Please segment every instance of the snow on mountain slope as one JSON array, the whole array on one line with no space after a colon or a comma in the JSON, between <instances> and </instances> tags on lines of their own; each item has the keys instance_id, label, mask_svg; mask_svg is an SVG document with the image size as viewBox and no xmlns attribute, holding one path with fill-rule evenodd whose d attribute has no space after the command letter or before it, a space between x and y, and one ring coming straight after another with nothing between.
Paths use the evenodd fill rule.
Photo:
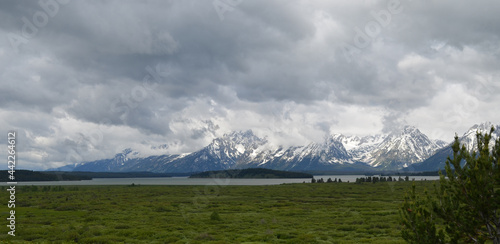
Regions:
<instances>
[{"instance_id":1,"label":"snow on mountain slope","mask_svg":"<svg viewBox=\"0 0 500 244\"><path fill-rule=\"evenodd\" d=\"M342 143L346 149L355 161L365 162L367 163L373 161L373 157L372 157L371 153L376 150L385 139L388 135L382 135L382 134L371 136L357 137L359 136L347 136L340 134L336 134L332 136L334 138Z\"/></svg>"},{"instance_id":2,"label":"snow on mountain slope","mask_svg":"<svg viewBox=\"0 0 500 244\"><path fill-rule=\"evenodd\" d=\"M450 144L450 142L448 142L441 140L433 140L434 143L440 148L442 148Z\"/></svg>"},{"instance_id":3,"label":"snow on mountain slope","mask_svg":"<svg viewBox=\"0 0 500 244\"><path fill-rule=\"evenodd\" d=\"M437 150L447 144L441 141L434 141L429 139L426 135L422 133L416 128L412 126L404 126L401 130L388 134L382 134L362 137L356 136L345 136L337 133L333 137L342 143L352 157L353 160L367 163L373 167L378 167L386 169L399 169L405 166L425 160L429 157Z\"/></svg>"},{"instance_id":4,"label":"snow on mountain slope","mask_svg":"<svg viewBox=\"0 0 500 244\"><path fill-rule=\"evenodd\" d=\"M286 148L282 147L273 147L270 145L264 145L239 162L238 167L261 167L285 170L313 170L319 168L328 168L330 165L337 164L341 165L347 163L353 163L350 155L344 147L341 142L331 137L326 137L323 142L320 143L312 142L305 146L294 146Z\"/></svg>"},{"instance_id":5,"label":"snow on mountain slope","mask_svg":"<svg viewBox=\"0 0 500 244\"><path fill-rule=\"evenodd\" d=\"M135 164L136 162L135 160L140 153L136 152L129 148L127 148L120 153L116 154L114 158L110 159L104 159L91 162L76 164L72 171L81 171L102 172L100 171L115 172L122 171L123 169L127 169ZM60 170L59 168L55 170Z\"/></svg>"},{"instance_id":6,"label":"snow on mountain slope","mask_svg":"<svg viewBox=\"0 0 500 244\"><path fill-rule=\"evenodd\" d=\"M216 155L220 158L226 158L231 160L235 162L239 160L243 155L249 154L261 146L267 143L267 140L258 137L250 130L244 132L233 132L229 134L224 135L222 138L218 138L213 141L212 144L207 147L211 153Z\"/></svg>"},{"instance_id":7,"label":"snow on mountain slope","mask_svg":"<svg viewBox=\"0 0 500 244\"><path fill-rule=\"evenodd\" d=\"M430 139L416 128L412 126L404 126L402 130L398 132L394 132L387 136L377 149L371 153L373 160L372 162L366 162L375 167L388 168L399 168L406 167L411 164L423 161L432 155L432 154L441 147Z\"/></svg>"},{"instance_id":8,"label":"snow on mountain slope","mask_svg":"<svg viewBox=\"0 0 500 244\"><path fill-rule=\"evenodd\" d=\"M477 150L477 142L476 133L478 132L482 133L489 132L492 126L494 126L495 130L492 134L492 139L490 142L490 150L494 145L494 140L500 136L500 125L494 125L490 122L485 122L483 123L474 125L466 132L462 136L458 138L461 144L465 146L469 151ZM421 163L413 165L413 170L422 171L434 171L444 169L446 161L448 157L452 157L453 151L451 147L451 143L447 143L445 147L439 150L434 154L430 157Z\"/></svg>"},{"instance_id":9,"label":"snow on mountain slope","mask_svg":"<svg viewBox=\"0 0 500 244\"><path fill-rule=\"evenodd\" d=\"M492 134L492 140L494 140L500 136L500 125L494 125L493 123L489 122L485 122L478 125L479 124L477 124L473 126L459 138L461 145L465 145L468 151L477 150L477 142L476 133L479 133L478 132L483 134L487 132L489 133L491 128L494 126L495 130ZM492 147L494 143L490 143L490 147Z\"/></svg>"},{"instance_id":10,"label":"snow on mountain slope","mask_svg":"<svg viewBox=\"0 0 500 244\"><path fill-rule=\"evenodd\" d=\"M239 167L240 162L246 162L246 159L262 146L266 144L268 140L257 137L251 130L244 132L234 132L226 134L222 137L214 139L209 145L202 149L185 156L185 157L174 160L165 170L165 172L196 172L214 170L220 170Z\"/></svg>"},{"instance_id":11,"label":"snow on mountain slope","mask_svg":"<svg viewBox=\"0 0 500 244\"><path fill-rule=\"evenodd\" d=\"M400 131L395 133L370 136L347 136L340 134L329 135L321 142L312 142L303 146L282 147L273 145L265 138L259 138L250 130L243 132L231 132L219 138L215 138L209 145L197 151L181 155L164 155L142 158L130 149L125 150L113 158L84 163L75 167L74 170L103 171L140 171L167 172L194 172L235 168L263 167L268 168L286 170L343 170L347 168L358 170L366 170L370 167L394 170L423 160L447 143L433 141L414 127L406 126Z\"/></svg>"},{"instance_id":12,"label":"snow on mountain slope","mask_svg":"<svg viewBox=\"0 0 500 244\"><path fill-rule=\"evenodd\" d=\"M299 152L293 160L300 161L308 157L313 158L317 158L319 163L340 163L340 164L352 162L350 159L350 155L345 148L341 142L330 136L331 137L326 137L322 143L311 143L306 146L294 150Z\"/></svg>"}]
</instances>

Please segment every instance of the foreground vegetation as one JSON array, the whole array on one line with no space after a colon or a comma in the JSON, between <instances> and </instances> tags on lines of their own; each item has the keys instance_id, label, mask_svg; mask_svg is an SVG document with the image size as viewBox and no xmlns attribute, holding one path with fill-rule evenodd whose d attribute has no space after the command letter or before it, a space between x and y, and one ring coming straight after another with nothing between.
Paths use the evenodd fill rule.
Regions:
<instances>
[{"instance_id":1,"label":"foreground vegetation","mask_svg":"<svg viewBox=\"0 0 500 244\"><path fill-rule=\"evenodd\" d=\"M489 133L476 133L477 149L470 152L465 146L461 146L457 135L452 146L453 156L448 158L446 164L446 178L441 174L440 181L440 187L435 187L432 195L426 193L424 198L416 194L414 185L405 199L400 211L403 226L402 235L404 239L411 243L484 243L488 241L500 244L500 138L496 139L494 145L490 151L490 142L495 129L493 126Z\"/></svg>"},{"instance_id":2,"label":"foreground vegetation","mask_svg":"<svg viewBox=\"0 0 500 244\"><path fill-rule=\"evenodd\" d=\"M5 217L0 240L44 242L114 243L118 242L137 243L292 243L405 243L401 237L398 216L398 209L401 205L404 193L411 187L412 182L387 182L383 183L292 184L267 186L54 186L18 186L16 192L16 237L8 236ZM420 189L433 186L431 181L414 182ZM0 211L4 217L8 215L7 204L1 204ZM0 199L8 199L5 185L2 190Z\"/></svg>"}]
</instances>

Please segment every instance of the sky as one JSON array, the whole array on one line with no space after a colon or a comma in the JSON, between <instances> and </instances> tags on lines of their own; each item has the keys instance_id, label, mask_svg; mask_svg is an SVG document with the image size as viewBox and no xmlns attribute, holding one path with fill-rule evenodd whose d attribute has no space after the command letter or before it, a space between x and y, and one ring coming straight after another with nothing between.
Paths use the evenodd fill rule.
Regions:
<instances>
[{"instance_id":1,"label":"sky","mask_svg":"<svg viewBox=\"0 0 500 244\"><path fill-rule=\"evenodd\" d=\"M146 155L189 153L206 146L215 138L230 132L248 129L278 145L300 145L321 140L328 134L366 135L390 132L407 124L415 126L432 139L451 141L455 133L462 134L472 125L487 121L500 125L500 14L500 1L431 0L425 1L400 0L328 1L285 0L279 1L243 0L183 1L129 1L125 0L77 1L60 0L22 1L7 0L0 3L0 123L5 139L0 141L1 148L7 148L7 131L16 131L17 168L43 170L69 164L112 157L127 147ZM0 156L5 158L8 150L1 150Z\"/></svg>"}]
</instances>

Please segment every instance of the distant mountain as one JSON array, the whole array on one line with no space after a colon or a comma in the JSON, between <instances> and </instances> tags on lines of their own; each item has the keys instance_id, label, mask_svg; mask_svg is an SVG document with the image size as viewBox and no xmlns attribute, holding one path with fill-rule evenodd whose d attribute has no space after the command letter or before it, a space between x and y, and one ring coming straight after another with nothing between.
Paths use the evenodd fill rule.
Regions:
<instances>
[{"instance_id":1,"label":"distant mountain","mask_svg":"<svg viewBox=\"0 0 500 244\"><path fill-rule=\"evenodd\" d=\"M138 157L139 153L131 150L133 149L125 149L120 153L116 154L114 158L98 160L90 162L79 163L48 170L46 171L71 171L94 172L144 172L148 171L153 172L165 172L161 170L164 165L180 157L179 155L170 155L152 156L144 158Z\"/></svg>"},{"instance_id":2,"label":"distant mountain","mask_svg":"<svg viewBox=\"0 0 500 244\"><path fill-rule=\"evenodd\" d=\"M296 146L287 148L279 147L274 149L261 151L248 157L245 164L241 163L237 166L242 167L260 167L272 169L300 171L317 170L346 170L350 169L367 170L370 168L365 164L354 161L351 156L344 147L342 143L332 136L327 136L322 143L311 143L306 146Z\"/></svg>"},{"instance_id":3,"label":"distant mountain","mask_svg":"<svg viewBox=\"0 0 500 244\"><path fill-rule=\"evenodd\" d=\"M134 152L128 148L113 158L100 160L62 167L54 170L88 171L93 172L116 172L139 171L162 172L177 173L211 171L216 170L252 168L253 167L273 169L302 171L309 170L338 170L347 171L351 170L368 171L372 168L364 163L353 160L342 143L331 136L326 137L322 143L311 143L306 146L296 146L287 148L270 145L266 139L258 137L250 130L243 132L232 132L214 140L206 147L189 154L179 155L168 155L152 156L144 158L138 157L128 157Z\"/></svg>"},{"instance_id":4,"label":"distant mountain","mask_svg":"<svg viewBox=\"0 0 500 244\"><path fill-rule=\"evenodd\" d=\"M500 125L495 125L490 122L485 122L473 126L459 138L460 144L465 146L469 151L477 150L477 141L476 134L477 132L482 133L489 132L492 126L496 129L492 134L492 141L490 141L490 147L493 147L493 141L500 136ZM451 143L447 143L449 144L439 150L434 154L430 157L422 162L411 166L410 170L417 171L436 171L445 168L447 157L452 157L453 151L451 147Z\"/></svg>"},{"instance_id":5,"label":"distant mountain","mask_svg":"<svg viewBox=\"0 0 500 244\"><path fill-rule=\"evenodd\" d=\"M371 154L374 151L378 149L387 136L388 135L382 134L371 136L357 137L359 136L347 136L340 134L336 134L332 136L337 140L340 141L352 156L353 160L361 162L365 162L370 165L374 160Z\"/></svg>"},{"instance_id":6,"label":"distant mountain","mask_svg":"<svg viewBox=\"0 0 500 244\"><path fill-rule=\"evenodd\" d=\"M493 123L489 122L485 122L478 125L477 124L473 126L461 137L460 136L460 141L461 145L465 145L465 146L470 152L474 149L478 150L477 149L477 142L476 133L478 132L483 133L490 132L491 128L494 126L495 130L492 134L492 140L494 140L500 136L500 125L494 125ZM492 148L494 143L490 143L490 147Z\"/></svg>"},{"instance_id":7,"label":"distant mountain","mask_svg":"<svg viewBox=\"0 0 500 244\"><path fill-rule=\"evenodd\" d=\"M170 155L150 156L145 158L137 157L128 157L137 154L130 149L125 149L122 153L116 154L114 158L110 159L106 159L66 166L52 170L88 171L91 172L117 172L140 171L181 173L188 172L198 172L210 170L219 170L228 169L234 166L239 159L246 153L251 153L254 149L267 142L265 139L261 139L254 135L252 131L234 132L215 139L206 147L198 151L189 154L177 155Z\"/></svg>"},{"instance_id":8,"label":"distant mountain","mask_svg":"<svg viewBox=\"0 0 500 244\"><path fill-rule=\"evenodd\" d=\"M214 170L221 170L233 168L243 158L254 151L254 150L267 143L265 139L260 138L253 134L251 130L244 132L234 132L224 135L223 137L214 139L207 147L175 160L171 163L162 168L162 172L198 172Z\"/></svg>"},{"instance_id":9,"label":"distant mountain","mask_svg":"<svg viewBox=\"0 0 500 244\"><path fill-rule=\"evenodd\" d=\"M370 153L374 161L369 162L372 166L383 169L401 169L415 163L421 162L431 156L434 152L441 147L416 128L412 126L406 126L400 131L391 133L384 140L377 148L377 149Z\"/></svg>"},{"instance_id":10,"label":"distant mountain","mask_svg":"<svg viewBox=\"0 0 500 244\"><path fill-rule=\"evenodd\" d=\"M127 169L132 165L136 163L130 156L138 154L130 149L125 149L120 153L116 154L114 158L110 159L97 160L97 161L76 165L75 166L74 170L77 169L80 171L98 172L113 171L122 171L123 169Z\"/></svg>"},{"instance_id":11,"label":"distant mountain","mask_svg":"<svg viewBox=\"0 0 500 244\"><path fill-rule=\"evenodd\" d=\"M344 144L355 161L364 162L377 169L388 170L398 170L415 163L421 162L429 157L437 150L446 145L444 142L431 140L417 128L412 126L404 126L400 130L387 134L383 134L363 137L353 136L335 135L335 138Z\"/></svg>"},{"instance_id":12,"label":"distant mountain","mask_svg":"<svg viewBox=\"0 0 500 244\"><path fill-rule=\"evenodd\" d=\"M65 166L56 170L64 170L103 172L116 172L139 171L177 173L199 172L232 169L259 168L293 171L359 171L357 172L380 170L385 171L406 169L425 170L435 170L443 160L443 155L448 154L446 147L447 143L430 139L418 129L412 126L404 126L400 130L391 133L361 137L336 134L326 136L322 142L312 142L304 146L296 146L286 147L273 145L265 138L258 137L250 130L242 132L233 132L213 140L209 145L195 152L179 155L165 155L142 157L131 149L127 149L111 158ZM464 134L464 142L473 145L473 140L468 140L477 128L487 128L488 124L475 126Z\"/></svg>"},{"instance_id":13,"label":"distant mountain","mask_svg":"<svg viewBox=\"0 0 500 244\"><path fill-rule=\"evenodd\" d=\"M260 138L254 135L252 131L234 132L214 140L210 145L179 160L175 160L165 172L194 172L214 170L253 168L255 167L282 170L291 170L298 171L324 169L338 169L340 165L353 163L350 156L341 143L330 137L325 138L324 143L311 143L306 146L298 146L286 148L282 147L274 147L265 139Z\"/></svg>"}]
</instances>

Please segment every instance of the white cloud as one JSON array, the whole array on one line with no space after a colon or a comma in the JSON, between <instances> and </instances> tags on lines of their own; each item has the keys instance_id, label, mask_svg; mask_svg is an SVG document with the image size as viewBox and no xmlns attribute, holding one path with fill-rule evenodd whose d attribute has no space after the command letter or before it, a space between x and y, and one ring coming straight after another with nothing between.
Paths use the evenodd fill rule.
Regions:
<instances>
[{"instance_id":1,"label":"white cloud","mask_svg":"<svg viewBox=\"0 0 500 244\"><path fill-rule=\"evenodd\" d=\"M456 133L460 135L465 132L468 128L475 124L487 121L498 123L500 118L495 113L490 105L493 101L483 102L471 95L464 85L458 84L449 84L432 99L429 102L430 105L416 109L409 114L406 118L409 123L417 125L425 133L430 137L434 139L440 139L446 141L451 141Z\"/></svg>"}]
</instances>

